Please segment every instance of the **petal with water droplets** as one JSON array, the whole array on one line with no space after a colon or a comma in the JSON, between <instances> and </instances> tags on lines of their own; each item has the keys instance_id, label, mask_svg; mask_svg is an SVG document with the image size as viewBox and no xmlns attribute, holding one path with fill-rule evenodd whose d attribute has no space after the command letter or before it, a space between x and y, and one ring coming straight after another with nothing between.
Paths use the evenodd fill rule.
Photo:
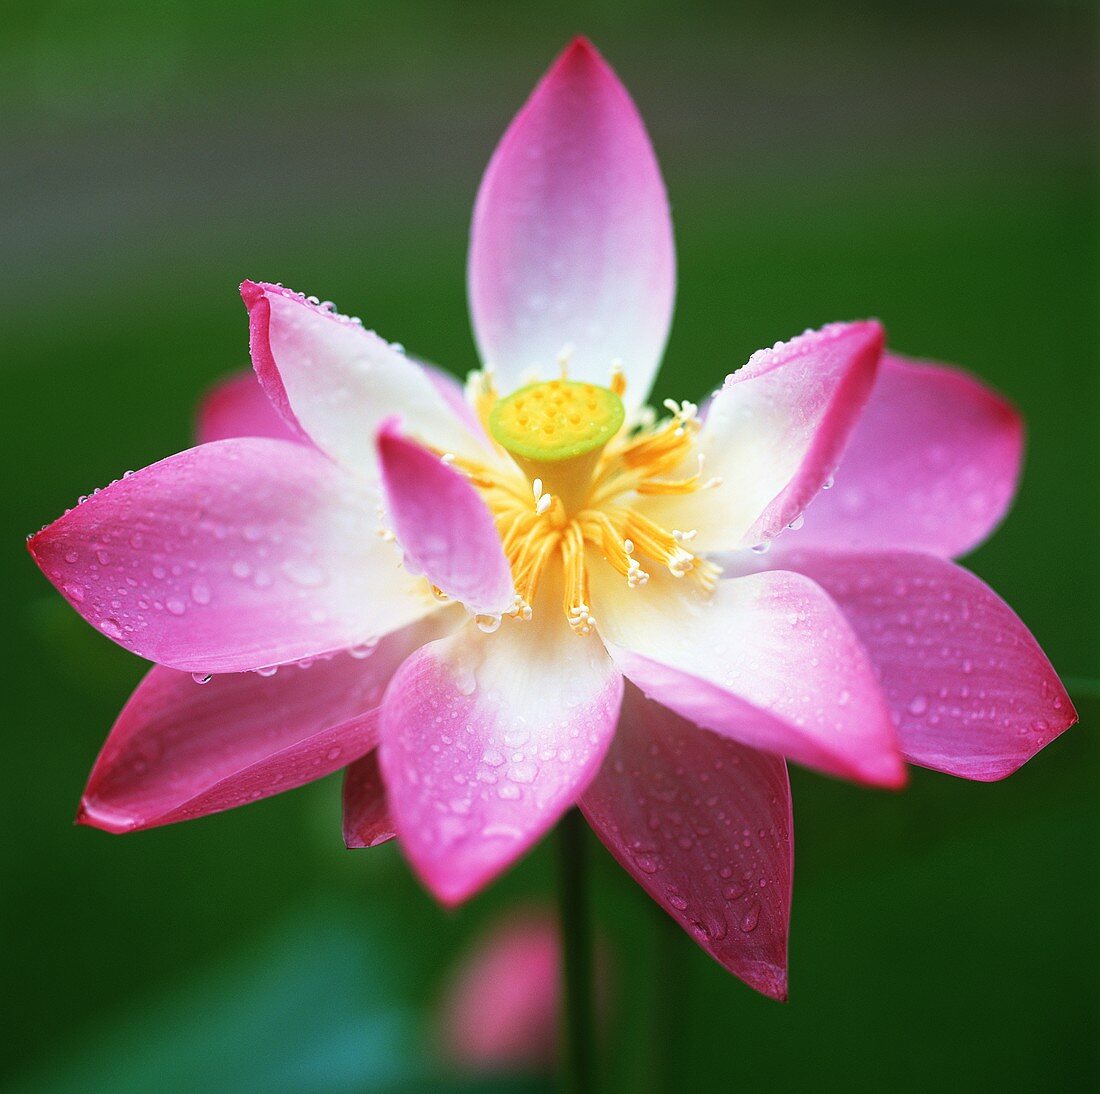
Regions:
<instances>
[{"instance_id":1,"label":"petal with water droplets","mask_svg":"<svg viewBox=\"0 0 1100 1094\"><path fill-rule=\"evenodd\" d=\"M947 556L963 555L984 540L1001 520L1015 492L1023 451L1023 424L1017 411L1001 396L960 370L888 355L883 360L872 394L838 469L834 488L815 499L807 511L805 528L797 538L799 546L810 548L911 549Z\"/></svg>"},{"instance_id":2,"label":"petal with water droplets","mask_svg":"<svg viewBox=\"0 0 1100 1094\"><path fill-rule=\"evenodd\" d=\"M313 305L299 295L278 286L245 282L241 289L250 317L250 341L253 366L271 401L291 428L305 435L324 452L355 473L372 479L376 471L374 436L383 419L398 413L411 434L439 448L484 460L493 458L491 450L457 412L422 368L397 349L357 323Z\"/></svg>"},{"instance_id":3,"label":"petal with water droplets","mask_svg":"<svg viewBox=\"0 0 1100 1094\"><path fill-rule=\"evenodd\" d=\"M567 343L573 348L568 370L572 378L607 385L613 360L620 359L628 382L625 399L635 406L644 401L657 370L671 320L675 288L675 254L667 199L660 171L642 121L625 88L591 43L577 38L557 60L503 136L481 183L473 219L468 274L473 325L483 360L494 367L505 394L519 386L522 374L533 365L545 375L557 373L556 359Z\"/></svg>"},{"instance_id":4,"label":"petal with water droplets","mask_svg":"<svg viewBox=\"0 0 1100 1094\"><path fill-rule=\"evenodd\" d=\"M755 748L775 752L818 770L865 783L895 787L905 782L905 774L890 714L865 653L843 616L823 590L801 574L773 572L722 580L710 596L686 579L655 573L642 591L624 589L623 580L606 565L591 572L592 600L602 636L621 671L646 694L692 721Z\"/></svg>"},{"instance_id":5,"label":"petal with water droplets","mask_svg":"<svg viewBox=\"0 0 1100 1094\"><path fill-rule=\"evenodd\" d=\"M160 664L191 672L237 672L310 657L394 631L436 608L423 580L403 572L395 546L380 539L375 494L311 447L267 438L240 438L216 442L185 451L135 473L92 495L30 539L28 546L38 565L83 617L123 647Z\"/></svg>"},{"instance_id":6,"label":"petal with water droplets","mask_svg":"<svg viewBox=\"0 0 1100 1094\"><path fill-rule=\"evenodd\" d=\"M775 561L808 574L834 598L867 649L897 721L903 756L912 763L974 780L989 781L1007 777L1076 721L1076 712L1055 671L1030 632L1012 610L978 578L949 561L913 552L787 552Z\"/></svg>"},{"instance_id":7,"label":"petal with water droplets","mask_svg":"<svg viewBox=\"0 0 1100 1094\"><path fill-rule=\"evenodd\" d=\"M391 810L404 851L429 889L444 903L457 904L473 894L528 849L577 798L597 770L613 732L622 692L621 678L599 643L577 638L551 603L529 623L506 620L507 633L483 634L471 623L451 638L423 647L401 667L387 690L382 712L381 762Z\"/></svg>"},{"instance_id":8,"label":"petal with water droplets","mask_svg":"<svg viewBox=\"0 0 1100 1094\"><path fill-rule=\"evenodd\" d=\"M698 448L705 460L702 473L713 485L686 496L661 496L645 499L644 509L664 527L697 530L693 548L702 552L731 550L769 540L797 518L833 473L870 392L882 350L884 332L877 322L836 323L755 354L743 368L729 376L707 409ZM697 470L694 465L682 469L686 475Z\"/></svg>"},{"instance_id":9,"label":"petal with water droplets","mask_svg":"<svg viewBox=\"0 0 1100 1094\"><path fill-rule=\"evenodd\" d=\"M787 998L787 943L793 868L791 803L786 767L781 757L751 749L692 724L627 685L617 734L599 773L580 801L585 816L616 859L706 952L755 989L776 999Z\"/></svg>"},{"instance_id":10,"label":"petal with water droplets","mask_svg":"<svg viewBox=\"0 0 1100 1094\"><path fill-rule=\"evenodd\" d=\"M421 623L383 640L372 657L362 661L343 653L314 662L309 668L288 665L270 678L253 673L219 674L200 686L189 673L156 666L146 675L117 720L95 764L83 796L78 820L82 823L113 832L124 832L177 822L228 809L302 785L337 770L376 746L378 708L386 682L404 657L421 642L439 633L436 626Z\"/></svg>"}]
</instances>

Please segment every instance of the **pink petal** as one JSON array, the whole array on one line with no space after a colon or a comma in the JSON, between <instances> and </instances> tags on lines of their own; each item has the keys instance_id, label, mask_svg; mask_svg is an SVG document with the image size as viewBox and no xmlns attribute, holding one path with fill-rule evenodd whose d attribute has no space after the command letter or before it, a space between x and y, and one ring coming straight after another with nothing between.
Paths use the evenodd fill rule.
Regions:
<instances>
[{"instance_id":1,"label":"pink petal","mask_svg":"<svg viewBox=\"0 0 1100 1094\"><path fill-rule=\"evenodd\" d=\"M888 355L884 358L872 395L838 470L835 488L818 496L806 514L806 528L797 536L799 547L874 548L910 548L944 556L963 555L984 540L1002 519L1014 495L1022 461L1023 425L1018 413L1006 400L964 372Z\"/></svg>"},{"instance_id":2,"label":"pink petal","mask_svg":"<svg viewBox=\"0 0 1100 1094\"><path fill-rule=\"evenodd\" d=\"M627 401L643 402L658 367L670 325L675 291L675 255L666 194L654 153L637 110L615 74L590 43L579 37L559 57L505 133L483 177L474 213L468 273L473 326L484 362L495 367L503 392L519 386L522 372L535 365L546 376L557 374L556 358L567 344L573 347L569 376L606 386L612 361L620 358L628 381Z\"/></svg>"},{"instance_id":3,"label":"pink petal","mask_svg":"<svg viewBox=\"0 0 1100 1094\"><path fill-rule=\"evenodd\" d=\"M614 730L622 691L622 681L599 643L572 634L561 615L548 607L528 623L507 620L496 634L484 634L471 624L451 638L426 646L411 656L394 677L383 703L381 761L391 808L403 848L426 885L440 900L452 905L466 899L527 850L577 798L597 770Z\"/></svg>"},{"instance_id":4,"label":"pink petal","mask_svg":"<svg viewBox=\"0 0 1100 1094\"><path fill-rule=\"evenodd\" d=\"M875 666L897 722L903 755L910 762L970 779L989 781L1007 777L1078 719L1068 695L1037 642L1014 612L979 579L952 563L929 555L900 551L850 553L809 551L784 553L781 563L805 572L829 592L863 642Z\"/></svg>"},{"instance_id":5,"label":"pink petal","mask_svg":"<svg viewBox=\"0 0 1100 1094\"><path fill-rule=\"evenodd\" d=\"M775 536L799 515L833 473L871 390L883 344L883 331L877 322L837 323L755 354L743 368L729 376L709 406L698 446L705 457L704 476L721 480L716 486L688 496L654 498L646 508L663 526L698 530L693 546L699 551L720 551L750 546Z\"/></svg>"},{"instance_id":6,"label":"pink petal","mask_svg":"<svg viewBox=\"0 0 1100 1094\"><path fill-rule=\"evenodd\" d=\"M297 428L292 429L267 396L254 370L248 369L226 378L209 391L200 404L196 426L196 437L199 444L235 437L258 436L292 440L305 440ZM458 417L466 421L471 431L477 433L481 431L476 415L466 399L464 387L456 377L434 365L416 360L442 398Z\"/></svg>"},{"instance_id":7,"label":"pink petal","mask_svg":"<svg viewBox=\"0 0 1100 1094\"><path fill-rule=\"evenodd\" d=\"M167 666L195 672L235 672L309 657L386 634L426 614L434 605L421 580L400 570L397 550L379 538L374 495L315 450L285 441L252 438L220 441L188 450L130 475L91 496L32 538L28 546L38 565L85 619L126 649Z\"/></svg>"},{"instance_id":8,"label":"pink petal","mask_svg":"<svg viewBox=\"0 0 1100 1094\"><path fill-rule=\"evenodd\" d=\"M395 837L396 833L388 808L379 763L378 753L376 749L349 765L345 771L343 790L343 830L345 845L349 848L364 848L376 846Z\"/></svg>"},{"instance_id":9,"label":"pink petal","mask_svg":"<svg viewBox=\"0 0 1100 1094\"><path fill-rule=\"evenodd\" d=\"M689 720L755 748L775 752L813 768L861 782L894 787L903 784L905 775L890 714L863 649L838 608L816 584L797 573L769 572L722 580L709 598L686 580L655 573L643 590L621 591L622 580L607 567L592 573L592 594L601 636L622 672L646 694Z\"/></svg>"},{"instance_id":10,"label":"pink petal","mask_svg":"<svg viewBox=\"0 0 1100 1094\"><path fill-rule=\"evenodd\" d=\"M352 471L373 478L375 467L374 437L383 419L400 414L408 432L439 448L484 460L490 452L417 363L356 322L308 303L306 299L278 286L246 282L240 287L250 315L252 361L267 395L291 427L311 439L323 451Z\"/></svg>"},{"instance_id":11,"label":"pink petal","mask_svg":"<svg viewBox=\"0 0 1100 1094\"><path fill-rule=\"evenodd\" d=\"M434 586L475 613L498 616L513 606L514 592L512 575L494 519L480 495L463 475L441 461L439 456L402 437L393 420L384 423L378 437L379 460L389 516L404 554L406 571L425 575Z\"/></svg>"},{"instance_id":12,"label":"pink petal","mask_svg":"<svg viewBox=\"0 0 1100 1094\"><path fill-rule=\"evenodd\" d=\"M390 636L365 660L341 653L305 669L289 665L270 678L253 673L219 674L200 686L191 674L156 666L145 677L118 718L93 769L81 803L79 822L116 833L168 824L224 810L287 790L331 773L374 747L377 740L377 710L385 684L401 661L421 641L439 632L422 624Z\"/></svg>"},{"instance_id":13,"label":"pink petal","mask_svg":"<svg viewBox=\"0 0 1100 1094\"><path fill-rule=\"evenodd\" d=\"M291 429L269 400L253 371L250 369L224 379L208 392L200 404L196 426L197 443L206 443L236 437L265 437L288 440L302 440L300 433Z\"/></svg>"},{"instance_id":14,"label":"pink petal","mask_svg":"<svg viewBox=\"0 0 1100 1094\"><path fill-rule=\"evenodd\" d=\"M619 862L707 953L753 988L775 999L787 998L787 945L793 866L791 801L786 766L781 757L753 750L695 726L627 686L617 735L600 771L582 798L581 808L598 835Z\"/></svg>"},{"instance_id":15,"label":"pink petal","mask_svg":"<svg viewBox=\"0 0 1100 1094\"><path fill-rule=\"evenodd\" d=\"M514 912L479 939L476 948L466 956L447 987L442 1003L440 1018L441 1047L445 1057L463 1069L486 1071L549 1066L555 1058L561 986L559 934L554 917L531 911Z\"/></svg>"}]
</instances>

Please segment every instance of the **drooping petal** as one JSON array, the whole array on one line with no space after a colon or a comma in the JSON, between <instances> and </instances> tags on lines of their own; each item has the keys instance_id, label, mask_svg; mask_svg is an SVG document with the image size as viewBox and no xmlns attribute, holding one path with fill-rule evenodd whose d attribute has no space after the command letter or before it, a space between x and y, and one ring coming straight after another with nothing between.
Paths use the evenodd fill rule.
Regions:
<instances>
[{"instance_id":1,"label":"drooping petal","mask_svg":"<svg viewBox=\"0 0 1100 1094\"><path fill-rule=\"evenodd\" d=\"M528 849L578 797L598 768L613 733L622 691L622 680L599 643L578 638L569 629L561 613L549 605L528 624L507 620L497 634L483 634L472 623L454 636L420 649L397 671L383 702L381 760L390 807L405 852L431 892L449 905L463 901Z\"/></svg>"},{"instance_id":2,"label":"drooping petal","mask_svg":"<svg viewBox=\"0 0 1100 1094\"><path fill-rule=\"evenodd\" d=\"M646 499L645 509L664 526L699 532L692 546L700 551L721 551L750 546L773 537L797 517L832 475L871 390L883 344L883 329L874 321L834 324L755 354L743 368L729 376L710 404L699 438L699 452L704 456L703 477L720 480L713 486L690 495Z\"/></svg>"},{"instance_id":3,"label":"drooping petal","mask_svg":"<svg viewBox=\"0 0 1100 1094\"><path fill-rule=\"evenodd\" d=\"M236 672L309 657L381 636L423 616L435 606L422 580L402 571L397 549L379 538L375 494L312 448L273 439L246 438L221 441L185 451L137 472L91 496L29 540L29 549L44 573L87 621L125 648L163 665L192 672Z\"/></svg>"},{"instance_id":4,"label":"drooping petal","mask_svg":"<svg viewBox=\"0 0 1100 1094\"><path fill-rule=\"evenodd\" d=\"M806 515L806 525L797 536L799 546L861 549L906 548L949 557L964 554L982 542L1001 520L1015 492L1022 460L1023 424L1017 411L1009 402L971 376L958 370L888 355L883 360L872 394L837 471L835 486L814 500Z\"/></svg>"},{"instance_id":5,"label":"drooping petal","mask_svg":"<svg viewBox=\"0 0 1100 1094\"><path fill-rule=\"evenodd\" d=\"M303 669L291 664L269 678L250 672L217 675L201 686L190 673L155 666L145 677L118 718L96 762L82 797L79 822L111 832L127 832L195 818L276 794L329 774L372 749L377 742L377 711L384 687L398 665L421 641L438 635L438 627L422 623L387 637L367 659L342 652Z\"/></svg>"},{"instance_id":6,"label":"drooping petal","mask_svg":"<svg viewBox=\"0 0 1100 1094\"><path fill-rule=\"evenodd\" d=\"M196 425L196 439L200 444L237 437L265 437L287 440L302 440L300 433L290 428L268 398L253 371L249 369L224 379L209 391L200 403Z\"/></svg>"},{"instance_id":7,"label":"drooping petal","mask_svg":"<svg viewBox=\"0 0 1100 1094\"><path fill-rule=\"evenodd\" d=\"M481 1071L548 1067L553 1061L558 1045L558 1018L561 996L560 939L554 916L535 910L510 911L506 919L494 924L478 941L475 949L465 956L448 983L440 1009L440 1047L444 1056L462 1069Z\"/></svg>"},{"instance_id":8,"label":"drooping petal","mask_svg":"<svg viewBox=\"0 0 1100 1094\"><path fill-rule=\"evenodd\" d=\"M491 450L480 442L466 421L456 412L422 368L396 348L352 320L309 303L305 298L278 286L245 282L240 289L249 311L251 353L255 370L269 398L292 428L302 433L332 458L357 474L374 477L375 465L374 437L383 419L400 414L409 433L440 449L482 459L491 458Z\"/></svg>"},{"instance_id":9,"label":"drooping petal","mask_svg":"<svg viewBox=\"0 0 1100 1094\"><path fill-rule=\"evenodd\" d=\"M708 954L755 989L776 999L787 998L787 944L793 868L791 802L786 766L782 758L741 745L690 723L627 685L619 727L602 768L580 801L585 816L616 859Z\"/></svg>"},{"instance_id":10,"label":"drooping petal","mask_svg":"<svg viewBox=\"0 0 1100 1094\"><path fill-rule=\"evenodd\" d=\"M974 780L991 781L1008 776L1077 720L1075 710L1056 673L1031 633L1013 611L979 579L949 561L913 552L864 552L786 551L777 562L808 574L836 601L868 651L897 722L903 756L912 763Z\"/></svg>"},{"instance_id":11,"label":"drooping petal","mask_svg":"<svg viewBox=\"0 0 1100 1094\"><path fill-rule=\"evenodd\" d=\"M354 849L376 846L395 837L396 831L390 816L379 764L378 751L374 750L348 766L345 771L342 796L343 808L343 833L346 847Z\"/></svg>"},{"instance_id":12,"label":"drooping petal","mask_svg":"<svg viewBox=\"0 0 1100 1094\"><path fill-rule=\"evenodd\" d=\"M640 116L621 82L590 43L578 38L559 57L505 133L483 177L474 212L468 272L472 320L483 361L496 369L499 386L506 393L519 386L521 374L534 365L545 376L557 374L557 357L566 345L572 346L569 375L606 386L612 361L620 358L627 380L626 401L636 405L644 400L659 364L670 324L675 290L675 254L667 199L657 162Z\"/></svg>"},{"instance_id":13,"label":"drooping petal","mask_svg":"<svg viewBox=\"0 0 1100 1094\"><path fill-rule=\"evenodd\" d=\"M493 517L481 496L461 473L441 461L440 457L402 436L394 419L384 423L377 440L382 481L388 513L404 555L407 571L423 574L446 595L479 614L500 615L512 607L514 595L512 575Z\"/></svg>"},{"instance_id":14,"label":"drooping petal","mask_svg":"<svg viewBox=\"0 0 1100 1094\"><path fill-rule=\"evenodd\" d=\"M906 778L889 712L863 649L838 608L818 586L800 574L775 571L722 580L709 597L687 580L655 573L643 590L632 590L607 566L592 571L592 601L601 635L622 672L648 696L696 723L755 748L774 752L811 767L857 781L893 787Z\"/></svg>"}]
</instances>

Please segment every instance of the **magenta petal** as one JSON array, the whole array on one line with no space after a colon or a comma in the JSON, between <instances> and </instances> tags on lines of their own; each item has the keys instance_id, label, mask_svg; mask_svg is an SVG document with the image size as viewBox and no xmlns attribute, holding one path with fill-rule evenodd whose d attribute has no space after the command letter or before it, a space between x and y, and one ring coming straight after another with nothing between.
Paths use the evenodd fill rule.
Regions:
<instances>
[{"instance_id":1,"label":"magenta petal","mask_svg":"<svg viewBox=\"0 0 1100 1094\"><path fill-rule=\"evenodd\" d=\"M300 433L290 428L268 398L253 371L249 369L222 380L207 393L200 404L196 426L196 439L199 444L238 437L264 437L287 440L302 440Z\"/></svg>"},{"instance_id":2,"label":"magenta petal","mask_svg":"<svg viewBox=\"0 0 1100 1094\"><path fill-rule=\"evenodd\" d=\"M675 255L666 192L645 128L625 88L591 44L578 38L559 57L501 139L483 179L474 212L468 272L473 325L484 362L494 367L503 392L519 386L521 374L533 365L545 376L557 373L556 357L568 343L574 349L568 371L573 378L606 385L613 359L620 359L628 381L626 399L636 405L645 399L658 366L670 325L675 288Z\"/></svg>"},{"instance_id":3,"label":"magenta petal","mask_svg":"<svg viewBox=\"0 0 1100 1094\"><path fill-rule=\"evenodd\" d=\"M838 548L909 548L949 557L964 554L982 542L1001 520L1015 492L1022 460L1023 424L1013 405L971 376L958 370L889 355L885 356L870 398L838 470L835 487L816 498L806 514L806 526L798 537L799 546Z\"/></svg>"},{"instance_id":4,"label":"magenta petal","mask_svg":"<svg viewBox=\"0 0 1100 1094\"><path fill-rule=\"evenodd\" d=\"M40 568L87 621L125 648L163 665L193 672L235 672L305 658L380 636L423 616L435 607L421 580L401 571L395 546L379 539L375 496L314 449L284 441L250 438L220 441L185 451L126 477L89 497L29 540L29 548Z\"/></svg>"},{"instance_id":5,"label":"magenta petal","mask_svg":"<svg viewBox=\"0 0 1100 1094\"><path fill-rule=\"evenodd\" d=\"M654 574L643 591L621 589L621 580L608 569L593 571L591 584L602 637L621 671L648 696L696 723L755 748L774 752L821 771L868 784L895 787L905 782L905 772L889 710L864 649L839 609L817 584L798 573L770 572L722 580L709 597L669 576Z\"/></svg>"},{"instance_id":6,"label":"magenta petal","mask_svg":"<svg viewBox=\"0 0 1100 1094\"><path fill-rule=\"evenodd\" d=\"M389 677L412 648L435 632L421 626L407 629L384 640L372 656L361 660L343 652L306 668L287 666L269 678L251 672L219 675L200 685L191 674L156 666L143 679L116 722L94 766L81 802L79 822L115 833L174 823L223 810L287 790L331 773L373 748L377 740L377 708Z\"/></svg>"},{"instance_id":7,"label":"magenta petal","mask_svg":"<svg viewBox=\"0 0 1100 1094\"><path fill-rule=\"evenodd\" d=\"M375 470L374 436L383 419L398 413L409 432L445 450L484 459L488 451L479 436L418 363L356 322L308 302L304 297L278 286L245 282L240 288L250 316L250 345L254 368L268 396L290 428L305 435L324 452L353 472L372 478Z\"/></svg>"},{"instance_id":8,"label":"magenta petal","mask_svg":"<svg viewBox=\"0 0 1100 1094\"><path fill-rule=\"evenodd\" d=\"M726 551L771 539L797 518L833 474L870 393L882 351L883 331L877 322L835 323L755 354L743 368L729 376L710 404L698 442L712 486L689 496L654 499L646 508L663 526L697 530L693 546L699 551Z\"/></svg>"},{"instance_id":9,"label":"magenta petal","mask_svg":"<svg viewBox=\"0 0 1100 1094\"><path fill-rule=\"evenodd\" d=\"M586 817L616 859L707 953L753 988L778 1000L787 998L787 945L793 866L791 802L786 767L782 758L754 750L695 726L627 686L617 735L600 771L580 801Z\"/></svg>"},{"instance_id":10,"label":"magenta petal","mask_svg":"<svg viewBox=\"0 0 1100 1094\"><path fill-rule=\"evenodd\" d=\"M597 770L614 731L623 682L599 643L575 637L560 615L538 613L530 624L508 620L496 634L484 634L471 624L450 638L424 647L411 656L391 681L383 704L381 760L391 810L404 851L429 889L443 902L455 905L470 896L527 850L577 798Z\"/></svg>"},{"instance_id":11,"label":"magenta petal","mask_svg":"<svg viewBox=\"0 0 1100 1094\"><path fill-rule=\"evenodd\" d=\"M376 846L395 837L396 831L389 812L376 749L348 766L345 771L343 787L343 832L345 844L348 848L364 848Z\"/></svg>"},{"instance_id":12,"label":"magenta petal","mask_svg":"<svg viewBox=\"0 0 1100 1094\"><path fill-rule=\"evenodd\" d=\"M952 563L929 555L900 551L851 553L785 552L781 563L800 569L829 591L868 650L896 719L903 753L910 762L970 779L988 781L1007 777L1078 719L1066 691L1037 642L1011 608L976 577Z\"/></svg>"},{"instance_id":13,"label":"magenta petal","mask_svg":"<svg viewBox=\"0 0 1100 1094\"><path fill-rule=\"evenodd\" d=\"M467 478L441 460L439 456L402 437L392 421L383 425L377 440L382 481L388 505L388 513L405 559L406 570L423 575L447 596L463 604L473 613L499 616L513 606L514 588L511 571L491 512Z\"/></svg>"}]
</instances>

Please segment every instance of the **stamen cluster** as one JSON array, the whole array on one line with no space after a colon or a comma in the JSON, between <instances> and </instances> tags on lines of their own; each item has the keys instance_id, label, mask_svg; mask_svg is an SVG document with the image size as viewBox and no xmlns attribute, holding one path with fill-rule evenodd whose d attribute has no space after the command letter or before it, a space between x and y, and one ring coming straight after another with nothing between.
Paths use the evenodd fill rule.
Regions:
<instances>
[{"instance_id":1,"label":"stamen cluster","mask_svg":"<svg viewBox=\"0 0 1100 1094\"><path fill-rule=\"evenodd\" d=\"M667 401L664 405L670 415L659 420L651 412L622 423L599 454L580 489L569 490L573 505L567 505L560 492L550 492L541 474L527 480L517 466L514 473L446 454L442 457L468 477L481 492L493 514L515 582L516 604L512 614L528 620L547 566L560 560L563 578L563 610L574 632L588 636L598 625L592 612L588 578L591 548L624 578L629 589L641 589L648 583L652 565L664 566L676 578L688 577L709 592L714 587L720 570L689 550L695 531L663 528L641 512L636 500L647 495L686 495L716 485L718 480L703 480L703 456L696 452L695 471L685 476L676 472L690 463L700 426L696 403ZM472 402L488 432L490 417L499 400L490 371L471 376ZM620 397L626 385L621 370L613 370L608 392Z\"/></svg>"}]
</instances>

